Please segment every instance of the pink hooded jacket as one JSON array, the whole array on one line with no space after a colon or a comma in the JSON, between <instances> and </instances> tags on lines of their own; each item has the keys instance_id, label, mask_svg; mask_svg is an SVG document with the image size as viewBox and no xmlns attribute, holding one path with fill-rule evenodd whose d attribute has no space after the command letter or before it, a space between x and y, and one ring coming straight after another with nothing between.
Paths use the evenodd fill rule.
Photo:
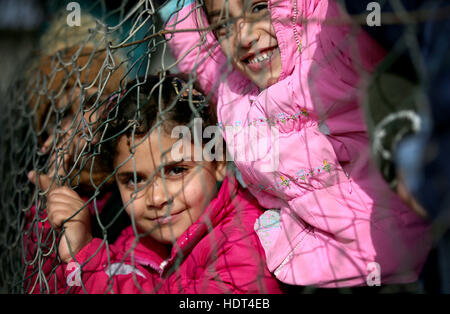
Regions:
<instances>
[{"instance_id":1,"label":"pink hooded jacket","mask_svg":"<svg viewBox=\"0 0 450 314\"><path fill-rule=\"evenodd\" d=\"M229 151L249 188L263 207L281 209L266 211L255 226L266 252L268 268L283 282L296 285L314 285L322 287L337 287L414 282L417 278L431 246L427 224L410 210L385 183L371 159L369 143L364 118L359 107L364 95L362 83L386 53L359 27L341 23L348 17L333 0L269 0L268 5L281 54L282 70L278 82L262 91L229 64L213 35L191 31L176 32L166 36L180 71L195 74L205 91L213 94L217 100L217 113ZM204 12L195 10L193 1L171 17L166 26L166 30L191 30L207 24ZM296 36L301 36L302 47L298 50ZM200 14L200 18L194 18L192 12Z\"/></svg>"},{"instance_id":2,"label":"pink hooded jacket","mask_svg":"<svg viewBox=\"0 0 450 314\"><path fill-rule=\"evenodd\" d=\"M146 293L281 293L280 284L267 269L263 249L253 228L254 223L262 212L255 199L239 186L234 177L226 177L217 196L207 207L201 217L182 234L169 252L167 247L142 235L138 237L132 226L125 229L114 244L107 245L102 239L95 238L75 256L75 260L59 267L55 274L59 286L58 293L123 293L127 294Z\"/></svg>"}]
</instances>

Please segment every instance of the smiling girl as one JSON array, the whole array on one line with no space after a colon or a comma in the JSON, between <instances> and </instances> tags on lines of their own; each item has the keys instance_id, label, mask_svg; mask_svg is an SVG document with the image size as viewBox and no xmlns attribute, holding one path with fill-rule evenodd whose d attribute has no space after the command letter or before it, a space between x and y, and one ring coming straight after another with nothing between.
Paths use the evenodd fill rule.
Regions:
<instances>
[{"instance_id":1,"label":"smiling girl","mask_svg":"<svg viewBox=\"0 0 450 314\"><path fill-rule=\"evenodd\" d=\"M231 155L237 155L236 164L250 190L263 207L274 209L265 212L255 226L265 250L269 269L284 283L295 285L312 285L322 287L366 286L374 262L380 266L378 275L382 284L405 283L416 281L430 248L429 226L409 209L389 187L377 170L371 158L367 130L359 104L363 101L362 85L386 53L357 25L353 25L350 18L334 0L214 0L187 1L169 1L159 11L164 20L168 43L180 69L199 81L203 89L217 99L217 117L220 125L241 125L232 132L225 130L224 137ZM261 145L249 133L248 121L282 115L293 117L299 112L305 112L301 117L279 121L272 126L258 126L258 138L267 138L271 143L270 147ZM326 171L314 171L318 166L327 163ZM262 158L256 160L252 158L255 151L262 154ZM267 156L273 156L271 167L267 167ZM282 179L283 188L271 188Z\"/></svg>"},{"instance_id":2,"label":"smiling girl","mask_svg":"<svg viewBox=\"0 0 450 314\"><path fill-rule=\"evenodd\" d=\"M171 132L176 125L188 126L193 117L184 83L178 77L166 77L161 84L159 77L147 77L144 83L131 82L118 99L117 104L106 111L105 130L102 145L102 156L113 172L123 203L123 208L131 218L132 225L124 230L114 244L109 244L103 239L92 237L89 224L90 216L78 194L66 187L56 188L50 192L47 201L48 221L54 229L63 231L58 250L59 256L65 263L64 274L68 286L66 292L81 293L279 293L278 281L270 274L265 265L264 253L252 225L262 212L254 199L240 189L234 177L227 171L225 162L200 160L193 161L194 144L190 143L192 149L186 151L181 160L172 159L171 150L179 139L171 137ZM199 92L192 90L192 96L196 109L207 126L213 124L205 99Z\"/></svg>"}]
</instances>

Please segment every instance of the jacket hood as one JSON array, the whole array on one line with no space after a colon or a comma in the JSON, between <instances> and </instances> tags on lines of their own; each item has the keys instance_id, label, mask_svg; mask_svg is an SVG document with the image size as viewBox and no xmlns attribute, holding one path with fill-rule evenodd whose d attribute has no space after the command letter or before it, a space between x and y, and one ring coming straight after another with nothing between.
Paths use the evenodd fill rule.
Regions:
<instances>
[{"instance_id":1,"label":"jacket hood","mask_svg":"<svg viewBox=\"0 0 450 314\"><path fill-rule=\"evenodd\" d=\"M297 43L301 43L301 25L300 23L302 11L299 4L294 5L292 1L268 0L268 7L270 11L272 22L277 39L280 52L282 69L278 81L283 80L293 72L295 65L298 61L300 55ZM292 44L293 40L296 44Z\"/></svg>"}]
</instances>

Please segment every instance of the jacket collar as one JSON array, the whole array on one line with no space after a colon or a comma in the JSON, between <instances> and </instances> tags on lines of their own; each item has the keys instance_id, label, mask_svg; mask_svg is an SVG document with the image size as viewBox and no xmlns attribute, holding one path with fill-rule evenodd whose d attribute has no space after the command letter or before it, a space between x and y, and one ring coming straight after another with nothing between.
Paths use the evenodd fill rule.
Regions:
<instances>
[{"instance_id":1,"label":"jacket collar","mask_svg":"<svg viewBox=\"0 0 450 314\"><path fill-rule=\"evenodd\" d=\"M270 11L272 22L280 51L282 69L278 81L282 81L292 73L300 55L296 42L299 39L301 43L301 23L299 22L302 19L303 9L299 4L297 0L290 1L270 0L268 2L268 7ZM294 1L296 2L296 6L293 5ZM294 17L296 20L292 21Z\"/></svg>"}]
</instances>

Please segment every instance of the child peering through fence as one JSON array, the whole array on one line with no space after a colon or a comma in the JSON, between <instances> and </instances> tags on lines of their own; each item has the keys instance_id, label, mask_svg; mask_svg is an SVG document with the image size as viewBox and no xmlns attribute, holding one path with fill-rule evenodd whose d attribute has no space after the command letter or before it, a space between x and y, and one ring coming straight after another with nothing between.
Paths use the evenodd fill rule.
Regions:
<instances>
[{"instance_id":1,"label":"child peering through fence","mask_svg":"<svg viewBox=\"0 0 450 314\"><path fill-rule=\"evenodd\" d=\"M108 100L110 95L118 90L125 73L123 64L124 58L120 53L109 54L101 50L104 46L94 17L85 12L82 17L82 26L76 29L67 26L65 15L52 21L41 36L39 57L28 73L29 79L33 84L29 106L34 118L34 125L37 136L36 162L33 164L34 174L46 173L54 185L66 182L77 191L92 213L92 226L95 236L105 236L110 241L114 240L124 226L130 223L125 214L114 220L111 212L119 196L111 180L106 180L109 173L95 152L98 140L97 131L99 111ZM27 268L24 286L25 292L48 293L57 292L59 283L54 281L57 262L52 244L54 240L51 230L45 222L45 210L36 196L48 193L45 189L35 189L35 203L26 214L28 219L24 234L24 262ZM31 175L31 180L35 183L35 177ZM109 210L103 211L105 204Z\"/></svg>"},{"instance_id":2,"label":"child peering through fence","mask_svg":"<svg viewBox=\"0 0 450 314\"><path fill-rule=\"evenodd\" d=\"M270 273L265 265L264 252L253 229L254 222L262 212L256 201L241 188L223 161L193 160L194 147L184 154L184 158L178 161L173 160L171 150L179 138L171 136L173 128L180 125L189 126L196 115L200 117L206 126L216 124L203 95L193 89L194 101L190 100L182 80L174 76L158 77L149 76L138 81L132 81L105 111L101 144L103 159L109 167L119 189L123 204L122 210L130 216L132 224L123 230L115 243L109 244L103 239L92 237L90 226L90 213L78 194L67 186L53 188L47 196L48 221L54 229L64 231L58 250L59 257L66 263L58 273L68 285L62 290L74 293L242 293L280 293L279 283ZM45 190L50 184L50 177L41 174L39 180ZM192 112L189 102L195 104L196 113Z\"/></svg>"},{"instance_id":3,"label":"child peering through fence","mask_svg":"<svg viewBox=\"0 0 450 314\"><path fill-rule=\"evenodd\" d=\"M242 127L223 134L231 154L251 155L251 151L259 148L250 141L238 147L232 144L247 138L248 123L265 115L268 119L281 113L294 117L297 112L308 112L303 118L286 120L273 126L278 131L279 159L276 169L268 169L260 160L236 159L236 164L249 188L262 206L273 209L265 212L255 224L255 228L264 246L268 267L282 282L294 285L313 285L321 287L341 287L367 285L375 264L379 266L375 284L409 283L416 281L430 248L428 225L412 212L389 187L378 172L370 157L369 141L359 102L363 96L361 86L385 54L382 48L357 26L351 24L349 18L334 0L208 1L200 2L190 1L170 1L158 10L165 23L168 43L180 69L198 80L204 90L217 100L218 123L222 125L234 125L237 120ZM272 186L280 178L285 186L281 189L260 188ZM313 171L316 167L326 163L328 171ZM313 170L299 175L299 169Z\"/></svg>"}]
</instances>

